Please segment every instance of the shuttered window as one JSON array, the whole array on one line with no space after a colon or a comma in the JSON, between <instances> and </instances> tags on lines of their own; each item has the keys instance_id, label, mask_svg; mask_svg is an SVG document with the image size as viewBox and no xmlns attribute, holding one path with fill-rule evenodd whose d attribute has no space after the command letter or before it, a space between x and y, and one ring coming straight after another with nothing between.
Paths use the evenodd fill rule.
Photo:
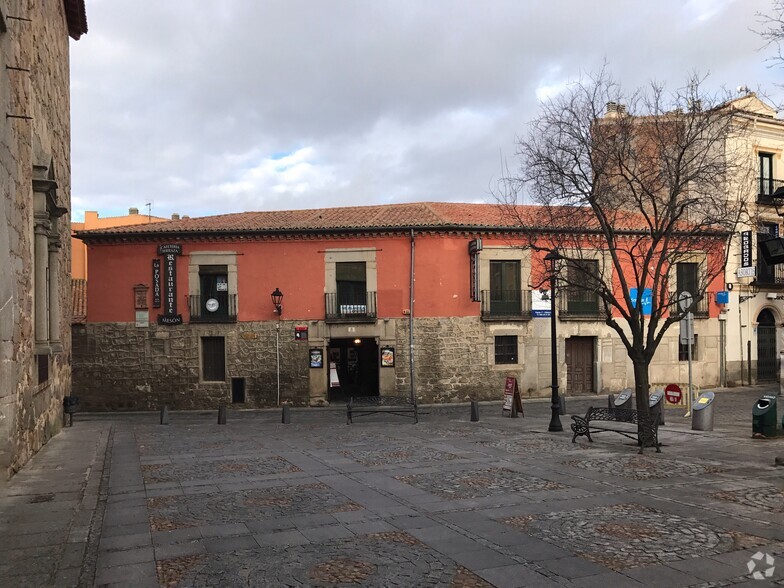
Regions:
<instances>
[{"instance_id":1,"label":"shuttered window","mask_svg":"<svg viewBox=\"0 0 784 588\"><path fill-rule=\"evenodd\" d=\"M224 337L202 337L202 379L205 381L218 381L222 382L226 380L225 371L225 341Z\"/></svg>"},{"instance_id":2,"label":"shuttered window","mask_svg":"<svg viewBox=\"0 0 784 588\"><path fill-rule=\"evenodd\" d=\"M495 336L495 364L517 364L518 360L518 336Z\"/></svg>"}]
</instances>

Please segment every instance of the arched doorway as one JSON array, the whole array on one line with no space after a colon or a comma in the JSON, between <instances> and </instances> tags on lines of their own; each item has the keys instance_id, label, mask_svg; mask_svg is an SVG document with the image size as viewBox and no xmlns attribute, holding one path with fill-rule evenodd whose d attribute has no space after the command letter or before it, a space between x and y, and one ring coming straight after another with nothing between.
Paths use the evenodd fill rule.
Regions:
<instances>
[{"instance_id":1,"label":"arched doorway","mask_svg":"<svg viewBox=\"0 0 784 588\"><path fill-rule=\"evenodd\" d=\"M758 381L768 381L775 380L777 376L776 331L775 319L773 314L769 309L764 309L759 314L757 320L757 377Z\"/></svg>"}]
</instances>

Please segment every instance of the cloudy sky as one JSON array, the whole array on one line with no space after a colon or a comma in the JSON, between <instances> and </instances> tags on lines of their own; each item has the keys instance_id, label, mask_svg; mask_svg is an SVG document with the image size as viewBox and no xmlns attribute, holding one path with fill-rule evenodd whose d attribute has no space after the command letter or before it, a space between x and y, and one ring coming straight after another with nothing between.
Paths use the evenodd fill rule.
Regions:
<instances>
[{"instance_id":1,"label":"cloudy sky","mask_svg":"<svg viewBox=\"0 0 784 588\"><path fill-rule=\"evenodd\" d=\"M513 166L516 140L543 100L586 72L596 72L604 64L625 87L634 88L655 79L677 88L692 71L708 75L712 88L747 86L782 102L784 71L765 62L773 51L761 49L757 12L770 11L771 0L483 0L165 0L88 0L89 34L71 44L73 207L75 221L87 210L97 210L102 217L126 213L130 206L164 217L174 212L196 216L229 212L423 201L487 202L504 158Z\"/></svg>"}]
</instances>

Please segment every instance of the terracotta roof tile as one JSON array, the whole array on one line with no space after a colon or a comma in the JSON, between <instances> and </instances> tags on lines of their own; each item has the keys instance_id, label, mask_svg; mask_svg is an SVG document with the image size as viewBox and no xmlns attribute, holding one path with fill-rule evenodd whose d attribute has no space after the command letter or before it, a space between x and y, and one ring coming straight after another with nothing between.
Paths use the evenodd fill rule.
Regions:
<instances>
[{"instance_id":1,"label":"terracotta roof tile","mask_svg":"<svg viewBox=\"0 0 784 588\"><path fill-rule=\"evenodd\" d=\"M570 208L567 215L562 211L533 206L507 207L503 205L438 202L415 203L301 210L248 212L182 219L149 224L107 228L76 232L76 236L87 240L104 236L185 235L191 233L298 233L308 231L336 232L350 230L458 229L463 228L467 230L512 228L521 224L552 229L596 226L596 221L589 209ZM614 227L619 228L644 229L640 215L616 211Z\"/></svg>"},{"instance_id":2,"label":"terracotta roof tile","mask_svg":"<svg viewBox=\"0 0 784 588\"><path fill-rule=\"evenodd\" d=\"M72 279L72 315L71 324L83 324L86 322L87 310L87 280L83 279Z\"/></svg>"}]
</instances>

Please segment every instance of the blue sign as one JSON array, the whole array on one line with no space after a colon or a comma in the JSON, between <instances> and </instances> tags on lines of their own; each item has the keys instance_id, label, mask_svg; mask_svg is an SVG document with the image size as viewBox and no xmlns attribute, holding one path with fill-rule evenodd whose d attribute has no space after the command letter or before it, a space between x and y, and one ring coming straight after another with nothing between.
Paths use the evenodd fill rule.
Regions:
<instances>
[{"instance_id":1,"label":"blue sign","mask_svg":"<svg viewBox=\"0 0 784 588\"><path fill-rule=\"evenodd\" d=\"M642 307L644 315L650 315L652 311L652 290L649 288L644 288L642 295ZM638 288L631 288L630 291L631 303L633 308L636 308L637 297L638 293Z\"/></svg>"},{"instance_id":2,"label":"blue sign","mask_svg":"<svg viewBox=\"0 0 784 588\"><path fill-rule=\"evenodd\" d=\"M716 292L716 303L719 304L729 304L729 291L720 291Z\"/></svg>"}]
</instances>

